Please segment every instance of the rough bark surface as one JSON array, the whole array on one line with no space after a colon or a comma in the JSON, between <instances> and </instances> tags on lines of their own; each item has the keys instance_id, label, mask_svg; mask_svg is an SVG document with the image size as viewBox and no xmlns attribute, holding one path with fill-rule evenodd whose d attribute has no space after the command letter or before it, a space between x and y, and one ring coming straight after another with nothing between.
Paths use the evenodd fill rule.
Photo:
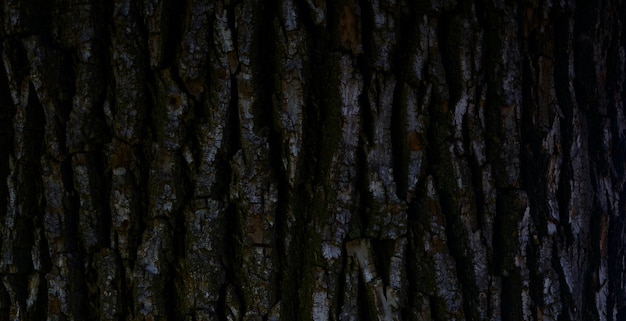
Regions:
<instances>
[{"instance_id":1,"label":"rough bark surface","mask_svg":"<svg viewBox=\"0 0 626 321\"><path fill-rule=\"evenodd\" d=\"M0 10L0 320L572 320L626 320L626 3L622 1L515 1L301 0L155 0L69 1L3 0Z\"/></svg>"}]
</instances>

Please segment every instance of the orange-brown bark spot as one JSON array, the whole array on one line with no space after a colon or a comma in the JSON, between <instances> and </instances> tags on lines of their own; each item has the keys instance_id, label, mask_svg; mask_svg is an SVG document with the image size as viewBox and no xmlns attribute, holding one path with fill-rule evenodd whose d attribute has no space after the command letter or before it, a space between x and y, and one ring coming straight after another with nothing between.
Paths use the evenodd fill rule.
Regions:
<instances>
[{"instance_id":1,"label":"orange-brown bark spot","mask_svg":"<svg viewBox=\"0 0 626 321\"><path fill-rule=\"evenodd\" d=\"M606 257L607 253L607 245L608 221L608 215L603 215L601 216L600 229L600 236L599 245L601 253L601 257Z\"/></svg>"},{"instance_id":2,"label":"orange-brown bark spot","mask_svg":"<svg viewBox=\"0 0 626 321\"><path fill-rule=\"evenodd\" d=\"M350 48L353 54L358 54L362 52L361 40L360 31L360 22L358 18L354 14L352 10L348 5L344 5L342 14L340 18L339 28L340 32L340 40L342 45L348 48Z\"/></svg>"},{"instance_id":3,"label":"orange-brown bark spot","mask_svg":"<svg viewBox=\"0 0 626 321\"><path fill-rule=\"evenodd\" d=\"M449 111L449 106L447 101L446 101L442 103L440 108L443 113L448 113Z\"/></svg>"},{"instance_id":4,"label":"orange-brown bark spot","mask_svg":"<svg viewBox=\"0 0 626 321\"><path fill-rule=\"evenodd\" d=\"M110 160L112 168L125 167L130 166L132 157L132 153L131 149L128 145L124 144L119 144L116 149L112 155Z\"/></svg>"},{"instance_id":5,"label":"orange-brown bark spot","mask_svg":"<svg viewBox=\"0 0 626 321\"><path fill-rule=\"evenodd\" d=\"M543 311L542 309L538 307L536 311L537 320L543 320Z\"/></svg>"},{"instance_id":6,"label":"orange-brown bark spot","mask_svg":"<svg viewBox=\"0 0 626 321\"><path fill-rule=\"evenodd\" d=\"M423 136L415 131L411 131L408 135L407 139L408 145L410 151L421 151L423 150L425 145L424 142Z\"/></svg>"},{"instance_id":7,"label":"orange-brown bark spot","mask_svg":"<svg viewBox=\"0 0 626 321\"><path fill-rule=\"evenodd\" d=\"M401 214L405 213L406 208L405 207L403 203L391 203L393 204L389 204L389 209L388 214L392 216Z\"/></svg>"},{"instance_id":8,"label":"orange-brown bark spot","mask_svg":"<svg viewBox=\"0 0 626 321\"><path fill-rule=\"evenodd\" d=\"M233 51L227 54L230 70L231 75L236 73L239 66L239 59L237 53L234 51Z\"/></svg>"},{"instance_id":9,"label":"orange-brown bark spot","mask_svg":"<svg viewBox=\"0 0 626 321\"><path fill-rule=\"evenodd\" d=\"M246 81L241 81L243 82L238 82L238 91L240 95L241 98L244 98L251 101L254 95L254 91L253 88L250 83Z\"/></svg>"},{"instance_id":10,"label":"orange-brown bark spot","mask_svg":"<svg viewBox=\"0 0 626 321\"><path fill-rule=\"evenodd\" d=\"M196 95L200 94L204 91L204 87L201 81L200 81L196 79L191 79L193 80L188 80L186 83L186 85L188 89L191 94Z\"/></svg>"},{"instance_id":11,"label":"orange-brown bark spot","mask_svg":"<svg viewBox=\"0 0 626 321\"><path fill-rule=\"evenodd\" d=\"M84 165L87 163L86 154L84 153L77 153L73 155L72 154L73 161L75 165Z\"/></svg>"},{"instance_id":12,"label":"orange-brown bark spot","mask_svg":"<svg viewBox=\"0 0 626 321\"><path fill-rule=\"evenodd\" d=\"M254 244L263 244L264 229L263 218L261 215L254 215L249 217L248 216L247 225L247 234L250 241Z\"/></svg>"},{"instance_id":13,"label":"orange-brown bark spot","mask_svg":"<svg viewBox=\"0 0 626 321\"><path fill-rule=\"evenodd\" d=\"M60 303L57 298L51 297L48 301L48 312L52 314L61 314Z\"/></svg>"},{"instance_id":14,"label":"orange-brown bark spot","mask_svg":"<svg viewBox=\"0 0 626 321\"><path fill-rule=\"evenodd\" d=\"M316 7L317 7L325 11L326 9L326 1L324 0L315 0L314 2Z\"/></svg>"},{"instance_id":15,"label":"orange-brown bark spot","mask_svg":"<svg viewBox=\"0 0 626 321\"><path fill-rule=\"evenodd\" d=\"M428 251L429 255L433 255L437 253L441 253L446 252L447 248L445 243L442 238L438 235L433 235L430 241L430 247Z\"/></svg>"},{"instance_id":16,"label":"orange-brown bark spot","mask_svg":"<svg viewBox=\"0 0 626 321\"><path fill-rule=\"evenodd\" d=\"M65 213L63 209L61 208L48 206L46 209L47 214L54 215L64 215Z\"/></svg>"},{"instance_id":17,"label":"orange-brown bark spot","mask_svg":"<svg viewBox=\"0 0 626 321\"><path fill-rule=\"evenodd\" d=\"M181 104L182 100L182 98L178 95L173 95L175 96L170 96L168 99L168 103L173 106L177 106Z\"/></svg>"}]
</instances>

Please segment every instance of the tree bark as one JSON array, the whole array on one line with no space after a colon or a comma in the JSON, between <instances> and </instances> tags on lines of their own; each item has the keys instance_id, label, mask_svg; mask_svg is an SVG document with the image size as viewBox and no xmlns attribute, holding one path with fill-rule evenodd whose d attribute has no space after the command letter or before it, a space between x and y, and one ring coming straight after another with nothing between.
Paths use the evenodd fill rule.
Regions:
<instances>
[{"instance_id":1,"label":"tree bark","mask_svg":"<svg viewBox=\"0 0 626 321\"><path fill-rule=\"evenodd\" d=\"M358 0L205 0L1 1L0 134L0 320L612 320L626 320L626 107L626 3L619 0L546 2Z\"/></svg>"}]
</instances>

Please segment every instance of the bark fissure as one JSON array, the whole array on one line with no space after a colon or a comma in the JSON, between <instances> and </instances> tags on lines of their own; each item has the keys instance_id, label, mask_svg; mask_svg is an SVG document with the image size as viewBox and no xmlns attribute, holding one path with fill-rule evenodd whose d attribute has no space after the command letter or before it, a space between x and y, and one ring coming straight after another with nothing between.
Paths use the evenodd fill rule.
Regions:
<instances>
[{"instance_id":1,"label":"bark fissure","mask_svg":"<svg viewBox=\"0 0 626 321\"><path fill-rule=\"evenodd\" d=\"M624 283L626 117L624 3L616 0L582 3L559 2L497 3L488 1L324 0L221 1L117 0L109 3L56 1L43 4L6 0L1 6L0 139L0 320L343 320L622 320L626 314Z\"/></svg>"}]
</instances>

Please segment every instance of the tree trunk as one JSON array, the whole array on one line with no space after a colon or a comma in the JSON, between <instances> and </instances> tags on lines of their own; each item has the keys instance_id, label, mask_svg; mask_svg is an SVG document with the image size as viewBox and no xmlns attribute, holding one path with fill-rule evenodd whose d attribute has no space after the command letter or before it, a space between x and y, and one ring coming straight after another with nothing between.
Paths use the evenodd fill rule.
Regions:
<instances>
[{"instance_id":1,"label":"tree trunk","mask_svg":"<svg viewBox=\"0 0 626 321\"><path fill-rule=\"evenodd\" d=\"M524 5L501 1L315 0L214 0L72 1L3 0L1 9L0 128L0 320L626 320L626 107L626 3L622 1L528 1Z\"/></svg>"}]
</instances>

